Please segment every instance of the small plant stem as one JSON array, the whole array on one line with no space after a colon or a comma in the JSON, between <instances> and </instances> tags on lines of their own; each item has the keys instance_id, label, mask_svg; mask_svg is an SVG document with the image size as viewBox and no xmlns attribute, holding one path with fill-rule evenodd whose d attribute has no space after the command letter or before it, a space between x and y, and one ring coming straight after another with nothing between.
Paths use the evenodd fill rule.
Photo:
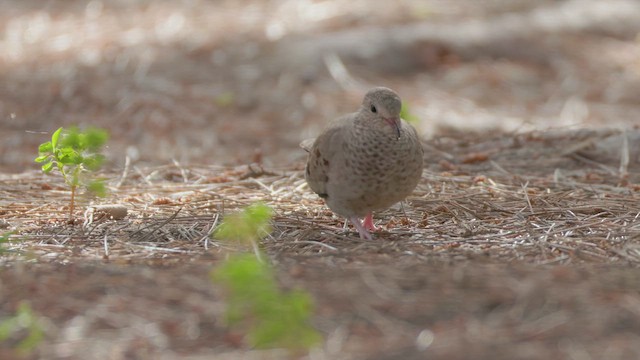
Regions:
<instances>
[{"instance_id":1,"label":"small plant stem","mask_svg":"<svg viewBox=\"0 0 640 360\"><path fill-rule=\"evenodd\" d=\"M264 263L264 261L261 256L260 250L258 246L257 242L252 240L251 243L254 253L257 259L260 263Z\"/></svg>"},{"instance_id":2,"label":"small plant stem","mask_svg":"<svg viewBox=\"0 0 640 360\"><path fill-rule=\"evenodd\" d=\"M70 202L69 219L70 222L73 221L73 218L74 204L76 186L72 184L71 189L71 198Z\"/></svg>"}]
</instances>

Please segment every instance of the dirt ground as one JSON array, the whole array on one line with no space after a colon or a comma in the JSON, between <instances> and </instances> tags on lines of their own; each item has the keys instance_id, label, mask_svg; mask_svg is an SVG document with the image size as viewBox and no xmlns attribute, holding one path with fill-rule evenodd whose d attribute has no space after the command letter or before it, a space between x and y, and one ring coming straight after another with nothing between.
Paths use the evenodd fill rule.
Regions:
<instances>
[{"instance_id":1,"label":"dirt ground","mask_svg":"<svg viewBox=\"0 0 640 360\"><path fill-rule=\"evenodd\" d=\"M27 300L42 325L45 340L25 358L46 359L640 359L640 2L630 1L471 1L285 1L73 1L0 1L0 234L12 233L0 256L0 323L16 313L19 304ZM425 166L421 183L405 204L375 215L381 229L372 241L363 241L306 188L302 174L305 157L297 143L318 133L328 120L355 109L368 86L383 85L396 89L418 120L415 124L424 138ZM312 323L325 337L322 345L306 354L252 349L222 321L226 301L221 290L208 276L230 248L209 236L226 213L257 201L263 201L275 210L273 234L261 241L284 289L300 288L312 293L316 308ZM41 175L33 161L37 147L57 128L74 124L107 128L111 134L104 173L111 193L107 199L82 199L73 225L66 222L68 192L59 177ZM92 219L84 210L94 203L122 203L129 209L126 219ZM0 359L20 358L16 345L26 334L21 331L0 344Z\"/></svg>"}]
</instances>

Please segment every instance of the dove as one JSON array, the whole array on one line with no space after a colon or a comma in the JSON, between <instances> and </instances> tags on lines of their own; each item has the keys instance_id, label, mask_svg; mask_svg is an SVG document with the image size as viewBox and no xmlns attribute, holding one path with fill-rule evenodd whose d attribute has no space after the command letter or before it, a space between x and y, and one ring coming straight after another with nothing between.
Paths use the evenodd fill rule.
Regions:
<instances>
[{"instance_id":1,"label":"dove","mask_svg":"<svg viewBox=\"0 0 640 360\"><path fill-rule=\"evenodd\" d=\"M317 138L305 140L299 145L309 153L305 169L305 179L309 187L320 197L324 199L327 206L335 213L348 219L355 227L361 238L371 240L373 236L368 232L376 230L371 212L385 209L404 199L414 191L421 177L423 166L423 148L415 128L400 118L401 99L393 90L383 87L376 87L367 92L358 111L339 118L333 122Z\"/></svg>"}]
</instances>

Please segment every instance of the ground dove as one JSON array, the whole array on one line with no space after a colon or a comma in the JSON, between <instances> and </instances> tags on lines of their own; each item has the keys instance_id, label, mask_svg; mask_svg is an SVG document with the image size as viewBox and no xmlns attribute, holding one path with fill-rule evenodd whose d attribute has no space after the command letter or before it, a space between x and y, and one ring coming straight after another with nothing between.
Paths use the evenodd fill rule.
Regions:
<instances>
[{"instance_id":1,"label":"ground dove","mask_svg":"<svg viewBox=\"0 0 640 360\"><path fill-rule=\"evenodd\" d=\"M383 87L377 87L370 90L365 96L359 111L342 117L333 122L318 138L303 141L300 145L309 153L305 173L305 179L312 190L325 200L329 208L334 212L349 219L358 231L361 238L372 239L369 230L375 230L372 217L372 211L385 209L402 200L414 190L421 177L423 165L423 150L416 130L409 124L400 118L401 100L394 91ZM359 220L364 217L364 224Z\"/></svg>"}]
</instances>

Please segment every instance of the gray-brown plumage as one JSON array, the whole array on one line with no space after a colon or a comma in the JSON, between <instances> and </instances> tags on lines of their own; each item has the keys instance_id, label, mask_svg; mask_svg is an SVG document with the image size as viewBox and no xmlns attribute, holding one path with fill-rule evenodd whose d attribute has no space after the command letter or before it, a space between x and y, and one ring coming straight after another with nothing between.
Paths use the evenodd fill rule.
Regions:
<instances>
[{"instance_id":1,"label":"gray-brown plumage","mask_svg":"<svg viewBox=\"0 0 640 360\"><path fill-rule=\"evenodd\" d=\"M385 209L400 201L413 192L421 177L423 165L423 150L416 130L409 124L400 118L401 100L395 92L387 88L378 87L370 90L365 96L359 111L340 118L334 122L317 138L303 141L300 145L309 152L305 173L305 179L312 190L325 200L329 208L336 213L349 219L354 225L362 238L372 239L368 230L375 230L372 218L372 211ZM365 216L364 224L359 221Z\"/></svg>"}]
</instances>

